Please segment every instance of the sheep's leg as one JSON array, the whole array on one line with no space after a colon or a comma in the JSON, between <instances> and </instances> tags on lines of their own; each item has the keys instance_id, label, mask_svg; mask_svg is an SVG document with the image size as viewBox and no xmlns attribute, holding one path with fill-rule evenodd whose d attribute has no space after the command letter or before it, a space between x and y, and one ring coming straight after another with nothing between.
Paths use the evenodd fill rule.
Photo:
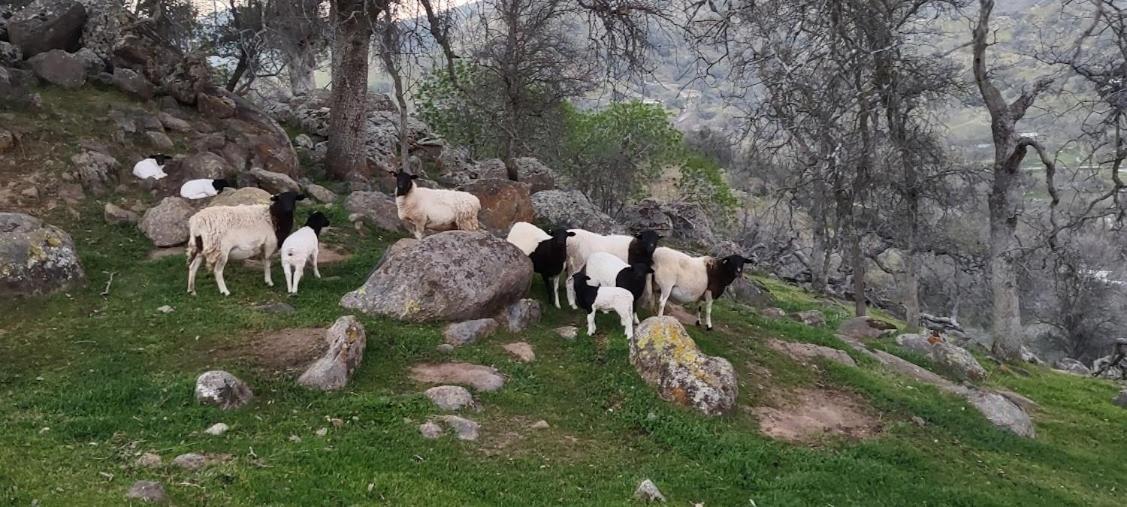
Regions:
<instances>
[{"instance_id":1,"label":"sheep's leg","mask_svg":"<svg viewBox=\"0 0 1127 507\"><path fill-rule=\"evenodd\" d=\"M558 293L559 291L559 285L560 275L558 274L551 278L552 284L551 289L552 299L554 303L555 308L560 309L560 302Z\"/></svg>"},{"instance_id":2,"label":"sheep's leg","mask_svg":"<svg viewBox=\"0 0 1127 507\"><path fill-rule=\"evenodd\" d=\"M567 299L572 310L577 309L576 300L576 296L574 284L574 280L572 276L575 273L569 268L564 271L566 277L565 284L565 288Z\"/></svg>"},{"instance_id":3,"label":"sheep's leg","mask_svg":"<svg viewBox=\"0 0 1127 507\"><path fill-rule=\"evenodd\" d=\"M269 250L264 248L263 253L264 279L267 286L273 287L271 272L271 256L272 252Z\"/></svg>"},{"instance_id":4,"label":"sheep's leg","mask_svg":"<svg viewBox=\"0 0 1127 507\"><path fill-rule=\"evenodd\" d=\"M664 316L664 309L673 289L673 285L667 286L669 287L663 286L661 288L661 293L657 315L658 316Z\"/></svg>"},{"instance_id":5,"label":"sheep's leg","mask_svg":"<svg viewBox=\"0 0 1127 507\"><path fill-rule=\"evenodd\" d=\"M706 290L705 295L704 309L705 313L705 326L707 330L711 331L713 328L711 317L712 306L713 300L712 295L710 290Z\"/></svg>"},{"instance_id":6,"label":"sheep's leg","mask_svg":"<svg viewBox=\"0 0 1127 507\"><path fill-rule=\"evenodd\" d=\"M292 274L293 268L292 264L289 261L284 259L282 262L283 273L285 278L286 283L286 287L287 293L294 293L293 276Z\"/></svg>"},{"instance_id":7,"label":"sheep's leg","mask_svg":"<svg viewBox=\"0 0 1127 507\"><path fill-rule=\"evenodd\" d=\"M188 280L188 293L192 295L196 295L195 285L195 281L198 269L203 261L202 253L197 255L189 265Z\"/></svg>"},{"instance_id":8,"label":"sheep's leg","mask_svg":"<svg viewBox=\"0 0 1127 507\"><path fill-rule=\"evenodd\" d=\"M595 319L597 311L593 308L587 316L588 326L587 335L593 337L596 330Z\"/></svg>"},{"instance_id":9,"label":"sheep's leg","mask_svg":"<svg viewBox=\"0 0 1127 507\"><path fill-rule=\"evenodd\" d=\"M295 295L298 291L300 279L302 278L304 269L304 262L298 262L294 264L293 285L293 292Z\"/></svg>"},{"instance_id":10,"label":"sheep's leg","mask_svg":"<svg viewBox=\"0 0 1127 507\"><path fill-rule=\"evenodd\" d=\"M319 272L318 262L319 248L319 244L317 249L315 248L312 255L312 264L314 273L316 278L320 279L321 275Z\"/></svg>"},{"instance_id":11,"label":"sheep's leg","mask_svg":"<svg viewBox=\"0 0 1127 507\"><path fill-rule=\"evenodd\" d=\"M225 296L229 296L230 292L227 288L223 275L223 271L228 260L228 252L223 252L215 264L213 271L220 293Z\"/></svg>"},{"instance_id":12,"label":"sheep's leg","mask_svg":"<svg viewBox=\"0 0 1127 507\"><path fill-rule=\"evenodd\" d=\"M633 336L633 326L631 320L632 309L626 309L626 311L619 311L620 322L623 328L629 344L632 344ZM633 318L635 324L637 320L636 313Z\"/></svg>"},{"instance_id":13,"label":"sheep's leg","mask_svg":"<svg viewBox=\"0 0 1127 507\"><path fill-rule=\"evenodd\" d=\"M551 277L544 273L540 273L545 286L545 290L548 294L548 303L552 302L552 294Z\"/></svg>"}]
</instances>

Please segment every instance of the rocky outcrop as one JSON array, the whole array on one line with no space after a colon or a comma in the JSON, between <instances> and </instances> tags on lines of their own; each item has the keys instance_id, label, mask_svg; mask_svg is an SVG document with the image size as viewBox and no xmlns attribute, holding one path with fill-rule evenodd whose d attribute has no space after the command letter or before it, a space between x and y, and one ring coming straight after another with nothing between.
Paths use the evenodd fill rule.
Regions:
<instances>
[{"instance_id":1,"label":"rocky outcrop","mask_svg":"<svg viewBox=\"0 0 1127 507\"><path fill-rule=\"evenodd\" d=\"M656 388L660 397L667 401L694 408L707 415L717 415L725 412L734 406L738 392L738 383L734 368L725 358L703 355L678 321L671 317L651 317L642 322L635 331L634 340L630 348L630 359L636 370L647 383Z\"/></svg>"},{"instance_id":2,"label":"rocky outcrop","mask_svg":"<svg viewBox=\"0 0 1127 507\"><path fill-rule=\"evenodd\" d=\"M607 215L596 208L583 193L576 190L569 191L557 190L548 190L533 194L531 198L536 222L555 227L580 228L603 234L620 232L624 229L617 224Z\"/></svg>"},{"instance_id":3,"label":"rocky outcrop","mask_svg":"<svg viewBox=\"0 0 1127 507\"><path fill-rule=\"evenodd\" d=\"M35 55L28 61L35 75L49 83L66 88L79 88L85 84L87 72L83 62L73 54L57 49Z\"/></svg>"},{"instance_id":4,"label":"rocky outcrop","mask_svg":"<svg viewBox=\"0 0 1127 507\"><path fill-rule=\"evenodd\" d=\"M837 334L864 341L878 338L886 333L895 329L895 325L867 316L857 317L841 322L838 327Z\"/></svg>"},{"instance_id":5,"label":"rocky outcrop","mask_svg":"<svg viewBox=\"0 0 1127 507\"><path fill-rule=\"evenodd\" d=\"M82 285L86 279L72 239L66 232L29 215L14 213L0 213L0 297L29 296L45 295Z\"/></svg>"},{"instance_id":6,"label":"rocky outcrop","mask_svg":"<svg viewBox=\"0 0 1127 507\"><path fill-rule=\"evenodd\" d=\"M7 24L8 40L20 49L26 59L51 50L75 51L79 50L83 27L87 20L87 10L81 3L70 0L38 0L14 14Z\"/></svg>"},{"instance_id":7,"label":"rocky outcrop","mask_svg":"<svg viewBox=\"0 0 1127 507\"><path fill-rule=\"evenodd\" d=\"M1059 370L1076 375L1087 376L1091 374L1091 370L1081 362L1072 358L1062 358L1054 363L1053 367Z\"/></svg>"},{"instance_id":8,"label":"rocky outcrop","mask_svg":"<svg viewBox=\"0 0 1127 507\"><path fill-rule=\"evenodd\" d=\"M388 231L404 231L403 222L399 217L394 198L380 192L353 192L345 199L344 208L350 215L361 219L380 229Z\"/></svg>"},{"instance_id":9,"label":"rocky outcrop","mask_svg":"<svg viewBox=\"0 0 1127 507\"><path fill-rule=\"evenodd\" d=\"M111 156L97 151L83 151L71 157L71 162L75 169L75 174L84 188L96 195L103 195L117 179L117 174L121 166L119 162Z\"/></svg>"},{"instance_id":10,"label":"rocky outcrop","mask_svg":"<svg viewBox=\"0 0 1127 507\"><path fill-rule=\"evenodd\" d=\"M372 273L362 287L345 295L340 301L343 307L377 315L387 316L409 321L456 321L491 317L521 298L531 282L532 264L519 249L506 241L480 231L449 231L430 236L388 255Z\"/></svg>"},{"instance_id":11,"label":"rocky outcrop","mask_svg":"<svg viewBox=\"0 0 1127 507\"><path fill-rule=\"evenodd\" d=\"M189 234L188 225L188 220L196 211L185 199L178 197L166 197L156 206L146 211L141 220L139 227L144 234L158 247L169 247L186 243Z\"/></svg>"},{"instance_id":12,"label":"rocky outcrop","mask_svg":"<svg viewBox=\"0 0 1127 507\"><path fill-rule=\"evenodd\" d=\"M711 221L704 209L697 204L682 202L661 202L650 197L624 209L622 213L622 221L628 232L635 233L645 230L654 230L666 238L668 242L675 244L702 247L708 247L717 242Z\"/></svg>"},{"instance_id":13,"label":"rocky outcrop","mask_svg":"<svg viewBox=\"0 0 1127 507\"><path fill-rule=\"evenodd\" d=\"M787 355L796 360L806 362L820 358L832 361L848 366L856 366L856 363L848 354L841 350L815 344L790 342L773 339L769 339L766 343L768 347Z\"/></svg>"},{"instance_id":14,"label":"rocky outcrop","mask_svg":"<svg viewBox=\"0 0 1127 507\"><path fill-rule=\"evenodd\" d=\"M552 190L557 188L557 176L554 171L542 163L537 158L529 157L519 157L512 160L516 168L517 176L519 181L530 185L530 193L535 193L546 190Z\"/></svg>"},{"instance_id":15,"label":"rocky outcrop","mask_svg":"<svg viewBox=\"0 0 1127 507\"><path fill-rule=\"evenodd\" d=\"M908 349L925 355L956 380L967 380L980 381L986 378L987 372L967 350L938 338L930 338L914 334L905 334L896 337L896 343Z\"/></svg>"},{"instance_id":16,"label":"rocky outcrop","mask_svg":"<svg viewBox=\"0 0 1127 507\"><path fill-rule=\"evenodd\" d=\"M504 236L515 222L533 222L534 214L528 184L504 179L482 179L465 185L459 189L472 194L479 198L481 209L478 216L480 225L491 232Z\"/></svg>"},{"instance_id":17,"label":"rocky outcrop","mask_svg":"<svg viewBox=\"0 0 1127 507\"><path fill-rule=\"evenodd\" d=\"M1020 407L1001 394L982 390L972 390L967 396L967 401L979 411L988 420L996 426L1007 429L1020 436L1028 438L1034 438L1036 434L1032 420L1026 412Z\"/></svg>"},{"instance_id":18,"label":"rocky outcrop","mask_svg":"<svg viewBox=\"0 0 1127 507\"><path fill-rule=\"evenodd\" d=\"M339 318L326 333L325 339L328 344L327 352L309 367L298 379L298 383L307 387L328 391L343 388L350 380L355 370L361 363L366 345L366 338L364 328L354 316L344 316Z\"/></svg>"},{"instance_id":19,"label":"rocky outcrop","mask_svg":"<svg viewBox=\"0 0 1127 507\"><path fill-rule=\"evenodd\" d=\"M250 402L253 398L253 393L245 383L226 371L214 370L203 373L197 378L195 390L195 399L202 404L215 406L225 410L239 408Z\"/></svg>"}]
</instances>

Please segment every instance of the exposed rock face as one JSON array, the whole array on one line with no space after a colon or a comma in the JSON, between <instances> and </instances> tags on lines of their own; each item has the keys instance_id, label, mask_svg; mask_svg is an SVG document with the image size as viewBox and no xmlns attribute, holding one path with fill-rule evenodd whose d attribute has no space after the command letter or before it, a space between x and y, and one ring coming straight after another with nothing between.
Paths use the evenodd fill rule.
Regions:
<instances>
[{"instance_id":1,"label":"exposed rock face","mask_svg":"<svg viewBox=\"0 0 1127 507\"><path fill-rule=\"evenodd\" d=\"M797 343L771 339L766 342L769 347L785 354L799 361L808 361L817 358L824 358L848 366L856 366L855 361L844 351L824 346L806 343Z\"/></svg>"},{"instance_id":2,"label":"exposed rock face","mask_svg":"<svg viewBox=\"0 0 1127 507\"><path fill-rule=\"evenodd\" d=\"M651 198L647 198L623 210L622 220L628 232L635 233L645 230L655 230L675 244L707 247L717 242L712 224L703 208L693 203L678 202L664 203Z\"/></svg>"},{"instance_id":3,"label":"exposed rock face","mask_svg":"<svg viewBox=\"0 0 1127 507\"><path fill-rule=\"evenodd\" d=\"M188 220L196 211L185 199L178 197L166 197L156 206L147 210L141 220L139 226L143 233L158 247L169 247L186 243L189 234Z\"/></svg>"},{"instance_id":4,"label":"exposed rock face","mask_svg":"<svg viewBox=\"0 0 1127 507\"><path fill-rule=\"evenodd\" d=\"M353 192L345 200L344 207L350 215L357 215L378 228L389 231L405 231L402 221L399 217L394 198L380 192Z\"/></svg>"},{"instance_id":5,"label":"exposed rock face","mask_svg":"<svg viewBox=\"0 0 1127 507\"><path fill-rule=\"evenodd\" d=\"M496 234L506 234L513 224L517 222L533 222L534 214L528 184L502 179L485 179L475 181L464 186L460 189L477 196L481 204L481 209L478 216L480 225Z\"/></svg>"},{"instance_id":6,"label":"exposed rock face","mask_svg":"<svg viewBox=\"0 0 1127 507\"><path fill-rule=\"evenodd\" d=\"M355 370L361 364L366 344L365 329L354 316L344 316L339 318L327 332L325 339L330 345L325 355L312 364L298 379L298 383L308 387L324 390L336 390L346 386Z\"/></svg>"},{"instance_id":7,"label":"exposed rock face","mask_svg":"<svg viewBox=\"0 0 1127 507\"><path fill-rule=\"evenodd\" d=\"M38 0L15 14L7 23L8 37L10 42L20 48L26 59L51 50L78 51L83 27L87 20L87 11L82 4L69 0Z\"/></svg>"},{"instance_id":8,"label":"exposed rock face","mask_svg":"<svg viewBox=\"0 0 1127 507\"><path fill-rule=\"evenodd\" d=\"M580 228L603 234L620 232L624 229L618 225L608 216L596 208L582 192L576 191L548 190L533 194L531 198L536 221L551 226L565 226L571 228Z\"/></svg>"},{"instance_id":9,"label":"exposed rock face","mask_svg":"<svg viewBox=\"0 0 1127 507\"><path fill-rule=\"evenodd\" d=\"M895 329L895 326L883 321L870 317L856 317L846 320L839 324L837 333L858 340L865 340L878 338L888 331Z\"/></svg>"},{"instance_id":10,"label":"exposed rock face","mask_svg":"<svg viewBox=\"0 0 1127 507\"><path fill-rule=\"evenodd\" d=\"M445 328L443 333L445 343L454 346L459 346L474 343L481 339L489 336L495 332L499 326L498 322L495 319L489 318L487 319L479 319L449 324Z\"/></svg>"},{"instance_id":11,"label":"exposed rock face","mask_svg":"<svg viewBox=\"0 0 1127 507\"><path fill-rule=\"evenodd\" d=\"M66 88L79 88L86 83L86 69L81 60L72 54L57 49L38 54L30 58L28 62L36 76L54 85Z\"/></svg>"},{"instance_id":12,"label":"exposed rock face","mask_svg":"<svg viewBox=\"0 0 1127 507\"><path fill-rule=\"evenodd\" d=\"M1007 429L1020 436L1030 438L1035 438L1035 429L1032 421L1025 411L1008 399L1000 394L987 391L974 390L967 396L967 400L976 408L994 425Z\"/></svg>"},{"instance_id":13,"label":"exposed rock face","mask_svg":"<svg viewBox=\"0 0 1127 507\"><path fill-rule=\"evenodd\" d=\"M250 402L253 398L253 393L246 384L230 373L220 370L213 370L201 374L197 379L195 390L195 398L201 403L216 406L224 410L240 408Z\"/></svg>"},{"instance_id":14,"label":"exposed rock face","mask_svg":"<svg viewBox=\"0 0 1127 507\"><path fill-rule=\"evenodd\" d=\"M969 380L980 381L986 378L987 372L966 349L942 340L932 340L916 334L905 334L897 337L896 343L906 348L926 355L939 366L950 373L957 380Z\"/></svg>"},{"instance_id":15,"label":"exposed rock face","mask_svg":"<svg viewBox=\"0 0 1127 507\"><path fill-rule=\"evenodd\" d=\"M29 215L14 213L0 213L0 297L44 295L82 285L86 279L72 239L66 232Z\"/></svg>"},{"instance_id":16,"label":"exposed rock face","mask_svg":"<svg viewBox=\"0 0 1127 507\"><path fill-rule=\"evenodd\" d=\"M520 333L539 321L541 317L541 309L539 301L529 298L525 298L509 306L501 315L500 320L511 333Z\"/></svg>"},{"instance_id":17,"label":"exposed rock face","mask_svg":"<svg viewBox=\"0 0 1127 507\"><path fill-rule=\"evenodd\" d=\"M11 44L11 43L0 40L0 66L13 66L22 61L23 57L22 51L18 47Z\"/></svg>"},{"instance_id":18,"label":"exposed rock face","mask_svg":"<svg viewBox=\"0 0 1127 507\"><path fill-rule=\"evenodd\" d=\"M434 384L455 384L469 386L479 391L495 391L503 387L505 380L495 368L467 363L443 363L441 364L422 364L413 366L410 371L411 378L419 382Z\"/></svg>"},{"instance_id":19,"label":"exposed rock face","mask_svg":"<svg viewBox=\"0 0 1127 507\"><path fill-rule=\"evenodd\" d=\"M824 326L826 323L824 314L818 310L799 311L793 315L794 319L807 325L815 327Z\"/></svg>"},{"instance_id":20,"label":"exposed rock face","mask_svg":"<svg viewBox=\"0 0 1127 507\"><path fill-rule=\"evenodd\" d=\"M506 241L480 231L450 231L432 235L388 255L369 277L364 286L345 295L341 301L342 307L414 322L465 320L490 317L521 298L531 282L532 264L519 249Z\"/></svg>"},{"instance_id":21,"label":"exposed rock face","mask_svg":"<svg viewBox=\"0 0 1127 507\"><path fill-rule=\"evenodd\" d=\"M1078 375L1087 376L1091 374L1091 370L1081 362L1075 359L1069 358L1064 358L1059 360L1054 364L1054 368L1070 373Z\"/></svg>"},{"instance_id":22,"label":"exposed rock face","mask_svg":"<svg viewBox=\"0 0 1127 507\"><path fill-rule=\"evenodd\" d=\"M208 207L219 206L270 204L271 194L261 189L254 187L246 187L237 189L226 189L218 195L212 198L211 202L209 202Z\"/></svg>"},{"instance_id":23,"label":"exposed rock face","mask_svg":"<svg viewBox=\"0 0 1127 507\"><path fill-rule=\"evenodd\" d=\"M425 391L425 396L435 404L439 409L449 411L456 411L466 408L474 408L475 404L471 393L463 387L459 386L436 386Z\"/></svg>"},{"instance_id":24,"label":"exposed rock face","mask_svg":"<svg viewBox=\"0 0 1127 507\"><path fill-rule=\"evenodd\" d=\"M542 163L538 159L531 157L521 157L513 160L514 166L515 164L519 182L527 183L531 186L530 193L535 193L546 190L552 190L556 188L557 184L557 177L554 171Z\"/></svg>"},{"instance_id":25,"label":"exposed rock face","mask_svg":"<svg viewBox=\"0 0 1127 507\"><path fill-rule=\"evenodd\" d=\"M257 179L258 185L261 188L272 194L276 194L284 192L301 192L300 187L296 181L284 174L264 170L260 168L254 168L249 172L253 177Z\"/></svg>"},{"instance_id":26,"label":"exposed rock face","mask_svg":"<svg viewBox=\"0 0 1127 507\"><path fill-rule=\"evenodd\" d=\"M631 363L646 382L656 388L661 398L682 405L692 407L707 415L717 415L725 412L734 406L738 392L738 384L734 368L726 359L702 354L679 322L671 317L651 317L642 322L635 331L635 337L630 349Z\"/></svg>"}]
</instances>

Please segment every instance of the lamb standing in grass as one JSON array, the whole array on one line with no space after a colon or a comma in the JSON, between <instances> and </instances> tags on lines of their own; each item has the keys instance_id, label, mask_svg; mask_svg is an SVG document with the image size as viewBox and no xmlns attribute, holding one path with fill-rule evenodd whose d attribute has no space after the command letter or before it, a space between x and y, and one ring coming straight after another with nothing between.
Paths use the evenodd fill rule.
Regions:
<instances>
[{"instance_id":1,"label":"lamb standing in grass","mask_svg":"<svg viewBox=\"0 0 1127 507\"><path fill-rule=\"evenodd\" d=\"M573 232L562 229L556 229L546 232L534 225L526 222L516 222L511 229L506 240L519 248L529 257L533 264L534 272L542 275L546 288L549 292L549 300L553 302L556 308L560 308L558 293L558 283L565 264L568 237L574 236Z\"/></svg>"},{"instance_id":2,"label":"lamb standing in grass","mask_svg":"<svg viewBox=\"0 0 1127 507\"><path fill-rule=\"evenodd\" d=\"M575 309L575 291L573 285L573 275L583 269L587 262L588 257L595 252L606 252L612 254L628 264L644 263L651 264L653 253L661 236L653 231L642 231L634 236L620 235L603 235L580 229L571 229L576 234L567 240L566 285L569 304ZM644 294L648 296L648 289Z\"/></svg>"},{"instance_id":3,"label":"lamb standing in grass","mask_svg":"<svg viewBox=\"0 0 1127 507\"><path fill-rule=\"evenodd\" d=\"M478 216L481 207L479 199L471 193L451 190L420 188L414 180L418 177L404 171L390 172L397 178L395 198L399 218L404 221L417 239L422 239L426 228L437 231L456 230L475 231L479 229Z\"/></svg>"},{"instance_id":4,"label":"lamb standing in grass","mask_svg":"<svg viewBox=\"0 0 1127 507\"><path fill-rule=\"evenodd\" d=\"M318 267L319 235L322 229L330 224L327 218L320 212L314 212L308 218L305 225L289 236L283 243L280 251L283 270L287 284L287 292L291 294L297 294L299 284L306 262L311 259L314 273L317 278L321 278Z\"/></svg>"},{"instance_id":5,"label":"lamb standing in grass","mask_svg":"<svg viewBox=\"0 0 1127 507\"><path fill-rule=\"evenodd\" d=\"M679 251L665 247L659 247L653 253L653 264L655 284L660 293L657 315L662 317L667 301L672 297L676 302L684 304L704 300L704 324L707 330L712 330L711 312L713 300L720 297L727 286L742 275L743 267L750 260L739 255L732 255L721 259L709 256L693 257ZM698 307L698 325L702 323Z\"/></svg>"},{"instance_id":6,"label":"lamb standing in grass","mask_svg":"<svg viewBox=\"0 0 1127 507\"><path fill-rule=\"evenodd\" d=\"M617 287L596 287L588 284L589 277L582 271L573 275L573 283L579 306L586 312L588 325L587 334L592 337L596 331L595 320L597 309L607 313L612 311L618 314L620 322L624 329L628 342L633 344L633 320L632 322L634 298L628 290Z\"/></svg>"},{"instance_id":7,"label":"lamb standing in grass","mask_svg":"<svg viewBox=\"0 0 1127 507\"><path fill-rule=\"evenodd\" d=\"M158 180L167 176L163 170L164 164L173 157L162 154L154 154L137 162L133 167L132 174L136 177L142 179L154 179Z\"/></svg>"},{"instance_id":8,"label":"lamb standing in grass","mask_svg":"<svg viewBox=\"0 0 1127 507\"><path fill-rule=\"evenodd\" d=\"M220 294L229 295L223 276L223 270L229 260L243 260L261 253L264 266L264 280L268 286L273 286L270 270L270 259L279 244L292 231L293 217L297 202L306 196L290 192L284 192L271 197L271 205L218 206L204 209L198 212L189 219L189 234L187 252L187 260L189 265L188 292L195 296L195 277L200 264L206 260L208 266L214 273Z\"/></svg>"},{"instance_id":9,"label":"lamb standing in grass","mask_svg":"<svg viewBox=\"0 0 1127 507\"><path fill-rule=\"evenodd\" d=\"M231 187L227 179L195 179L184 182L180 189L180 193L181 197L191 200L203 199L217 195L225 188Z\"/></svg>"},{"instance_id":10,"label":"lamb standing in grass","mask_svg":"<svg viewBox=\"0 0 1127 507\"><path fill-rule=\"evenodd\" d=\"M644 293L649 275L655 272L648 263L641 262L630 265L610 253L602 252L595 252L588 259L584 270L589 279L587 284L602 287L617 287L629 290L634 299L633 322L638 325L637 306Z\"/></svg>"}]
</instances>

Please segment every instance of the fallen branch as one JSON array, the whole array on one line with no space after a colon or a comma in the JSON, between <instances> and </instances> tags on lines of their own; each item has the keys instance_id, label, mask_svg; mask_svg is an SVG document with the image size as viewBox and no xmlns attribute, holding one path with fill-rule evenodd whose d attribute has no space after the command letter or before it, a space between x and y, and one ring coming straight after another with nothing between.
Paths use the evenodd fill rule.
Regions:
<instances>
[{"instance_id":1,"label":"fallen branch","mask_svg":"<svg viewBox=\"0 0 1127 507\"><path fill-rule=\"evenodd\" d=\"M101 296L106 297L110 294L110 289L116 272L109 272L109 278L106 285L104 290L100 294Z\"/></svg>"}]
</instances>

